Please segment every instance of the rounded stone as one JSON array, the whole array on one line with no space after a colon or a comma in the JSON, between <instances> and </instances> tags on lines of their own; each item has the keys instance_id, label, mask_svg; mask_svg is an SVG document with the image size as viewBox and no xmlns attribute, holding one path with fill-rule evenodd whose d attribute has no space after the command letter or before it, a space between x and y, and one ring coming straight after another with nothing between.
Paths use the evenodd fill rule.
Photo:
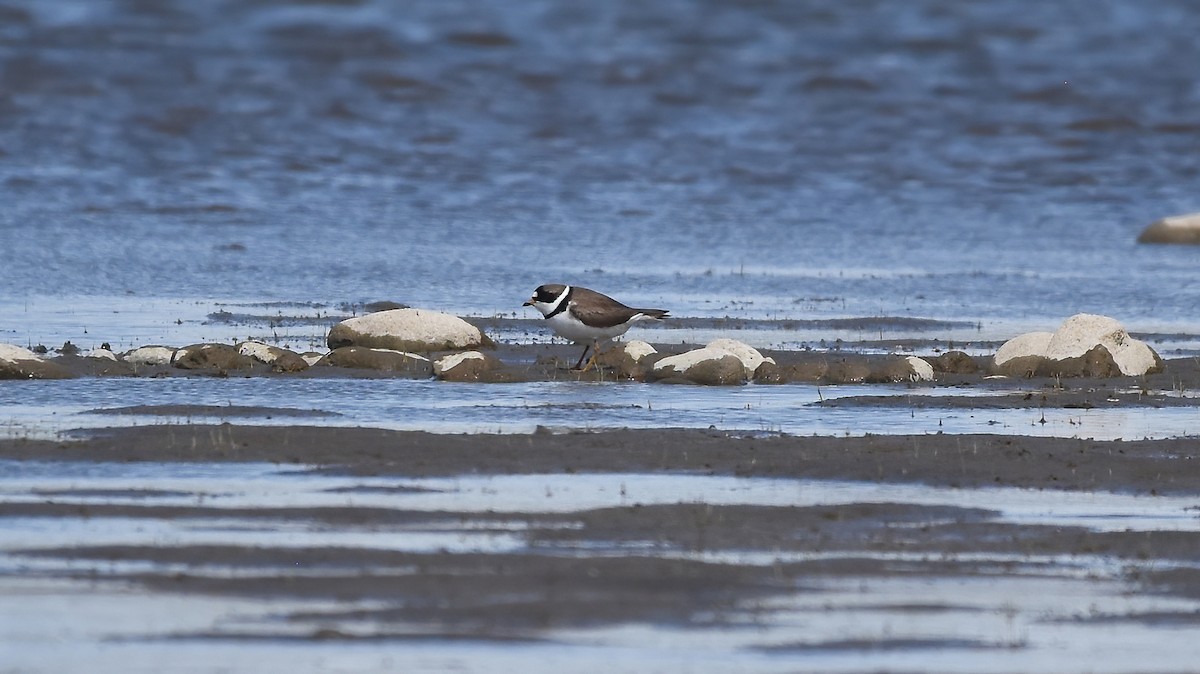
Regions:
<instances>
[{"instance_id":1,"label":"rounded stone","mask_svg":"<svg viewBox=\"0 0 1200 674\"><path fill-rule=\"evenodd\" d=\"M933 367L922 358L912 356L897 358L889 358L871 370L865 380L872 382L909 382L932 381L934 377Z\"/></svg>"},{"instance_id":2,"label":"rounded stone","mask_svg":"<svg viewBox=\"0 0 1200 674\"><path fill-rule=\"evenodd\" d=\"M732 354L742 362L745 369L747 378L752 378L755 372L764 361L776 362L774 360L763 356L757 349L737 340L726 338L721 338L709 342L706 346L710 348L722 349Z\"/></svg>"},{"instance_id":3,"label":"rounded stone","mask_svg":"<svg viewBox=\"0 0 1200 674\"><path fill-rule=\"evenodd\" d=\"M1054 336L1052 332L1032 332L1022 334L1007 341L999 348L993 358L993 365L1000 366L1015 358L1023 358L1031 356L1044 357L1047 347Z\"/></svg>"},{"instance_id":4,"label":"rounded stone","mask_svg":"<svg viewBox=\"0 0 1200 674\"><path fill-rule=\"evenodd\" d=\"M934 359L931 364L935 372L939 372L953 374L972 374L978 372L980 368L976 360L965 352L956 350L946 352L941 354Z\"/></svg>"},{"instance_id":5,"label":"rounded stone","mask_svg":"<svg viewBox=\"0 0 1200 674\"><path fill-rule=\"evenodd\" d=\"M479 381L500 367L500 361L494 357L482 353L478 351L470 351L449 355L433 363L433 372L439 379L458 382Z\"/></svg>"},{"instance_id":6,"label":"rounded stone","mask_svg":"<svg viewBox=\"0 0 1200 674\"><path fill-rule=\"evenodd\" d=\"M1162 366L1161 359L1148 345L1131 337L1120 323L1113 318L1090 314L1078 314L1067 319L1055 333L1044 354L1049 360L1061 360L1081 357L1097 346L1103 346L1110 354L1122 375L1139 375L1160 370Z\"/></svg>"},{"instance_id":7,"label":"rounded stone","mask_svg":"<svg viewBox=\"0 0 1200 674\"><path fill-rule=\"evenodd\" d=\"M173 364L176 368L193 370L198 369L211 369L223 372L233 370L244 370L253 368L257 361L241 354L231 345L211 343L191 345L180 349L176 352Z\"/></svg>"},{"instance_id":8,"label":"rounded stone","mask_svg":"<svg viewBox=\"0 0 1200 674\"><path fill-rule=\"evenodd\" d=\"M646 342L638 340L634 340L602 351L597 358L597 363L603 368L614 371L618 377L626 379L639 380L645 379L657 353L653 346Z\"/></svg>"},{"instance_id":9,"label":"rounded stone","mask_svg":"<svg viewBox=\"0 0 1200 674\"><path fill-rule=\"evenodd\" d=\"M58 364L47 361L30 350L12 344L0 344L0 379L65 379L75 377L72 373Z\"/></svg>"},{"instance_id":10,"label":"rounded stone","mask_svg":"<svg viewBox=\"0 0 1200 674\"><path fill-rule=\"evenodd\" d=\"M125 353L120 357L130 364L136 366L165 366L170 365L177 350L173 348L153 345L136 348Z\"/></svg>"},{"instance_id":11,"label":"rounded stone","mask_svg":"<svg viewBox=\"0 0 1200 674\"><path fill-rule=\"evenodd\" d=\"M993 360L993 368L996 373L1011 376L1134 376L1162 371L1163 363L1157 353L1145 343L1132 338L1118 321L1109 317L1091 314L1077 314L1067 319L1054 333L1036 332L1023 334L1010 340L1000 347ZM1106 356L1095 351L1096 347L1103 347ZM1111 358L1115 371L1104 363Z\"/></svg>"},{"instance_id":12,"label":"rounded stone","mask_svg":"<svg viewBox=\"0 0 1200 674\"><path fill-rule=\"evenodd\" d=\"M258 341L248 341L239 344L237 348L239 353L258 361L271 366L275 372L296 372L306 370L310 364L293 351Z\"/></svg>"},{"instance_id":13,"label":"rounded stone","mask_svg":"<svg viewBox=\"0 0 1200 674\"><path fill-rule=\"evenodd\" d=\"M482 346L491 346L491 341L477 328L459 317L440 312L418 309L407 308L382 311L346 320L333 326L327 338L328 345L332 350L350 345L410 352L452 351L478 348Z\"/></svg>"},{"instance_id":14,"label":"rounded stone","mask_svg":"<svg viewBox=\"0 0 1200 674\"><path fill-rule=\"evenodd\" d=\"M742 360L725 349L719 348L706 347L664 358L656 362L653 368L654 379L664 379L681 378L694 383L706 385L736 385L745 383L747 376Z\"/></svg>"},{"instance_id":15,"label":"rounded stone","mask_svg":"<svg viewBox=\"0 0 1200 674\"><path fill-rule=\"evenodd\" d=\"M777 363L772 359L764 359L755 370L752 380L757 384L781 384L785 383L785 376L783 371Z\"/></svg>"},{"instance_id":16,"label":"rounded stone","mask_svg":"<svg viewBox=\"0 0 1200 674\"><path fill-rule=\"evenodd\" d=\"M427 378L432 376L432 365L428 359L417 354L387 349L375 349L358 346L336 348L319 361L314 366L329 366L390 372L411 378Z\"/></svg>"},{"instance_id":17,"label":"rounded stone","mask_svg":"<svg viewBox=\"0 0 1200 674\"><path fill-rule=\"evenodd\" d=\"M1168 244L1200 245L1200 213L1167 217L1157 221L1146 227L1138 237L1137 241L1141 243Z\"/></svg>"},{"instance_id":18,"label":"rounded stone","mask_svg":"<svg viewBox=\"0 0 1200 674\"><path fill-rule=\"evenodd\" d=\"M909 380L914 382L925 381L933 381L934 377L934 368L929 362L922 358L915 356L909 356L904 358L911 370L911 374Z\"/></svg>"}]
</instances>

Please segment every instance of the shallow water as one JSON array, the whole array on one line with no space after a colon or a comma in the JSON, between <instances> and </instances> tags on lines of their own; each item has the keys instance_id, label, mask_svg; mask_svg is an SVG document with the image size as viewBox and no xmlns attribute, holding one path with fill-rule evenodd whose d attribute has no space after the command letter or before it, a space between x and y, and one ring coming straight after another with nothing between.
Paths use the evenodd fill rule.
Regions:
<instances>
[{"instance_id":1,"label":"shallow water","mask_svg":"<svg viewBox=\"0 0 1200 674\"><path fill-rule=\"evenodd\" d=\"M602 474L462 476L446 478L411 478L331 477L284 471L270 464L184 465L176 464L61 464L0 461L0 495L6 502L157 505L204 505L218 517L222 508L368 507L473 513L573 512L638 504L706 503L716 505L808 506L862 503L909 503L995 510L999 522L1085 528L1101 531L1200 531L1197 498L1006 488L964 489L921 485L667 474ZM299 534L279 522L247 531L246 543L262 535L261 545L307 546L340 544L347 533L342 526ZM83 531L29 533L20 527L0 534L0 544L12 548L38 540L45 546L68 544ZM423 551L436 550L436 539L377 539L367 547ZM192 523L165 521L161 525L187 538L171 537L172 545L206 542L207 528L188 535ZM126 521L111 529L81 520L93 529L85 535L97 544L124 543L106 538L130 526ZM125 531L143 543L163 539L159 529ZM493 550L498 543L481 540L479 549ZM480 528L505 530L505 525L491 522ZM238 536L220 528L215 535ZM467 521L461 525L469 533L472 528Z\"/></svg>"},{"instance_id":2,"label":"shallow water","mask_svg":"<svg viewBox=\"0 0 1200 674\"><path fill-rule=\"evenodd\" d=\"M1200 434L1193 407L1148 407L1077 409L954 409L920 408L899 402L890 407L822 407L818 401L857 396L920 396L946 394L943 389L902 385L836 386L799 385L724 387L676 386L630 383L539 382L515 384L450 383L430 380L293 379L283 378L167 378L159 379L85 378L61 381L6 382L0 389L0 434L10 437L50 437L77 428L229 421L272 425L343 425L440 432L530 433L538 429L699 428L806 435L986 433L1103 439L1170 438ZM130 405L202 405L239 407L229 416L207 409L192 415L95 414L91 411L126 407ZM955 388L953 394L960 397L1002 395L1007 392ZM272 414L269 408L330 412L335 415ZM247 418L243 406L268 408Z\"/></svg>"},{"instance_id":3,"label":"shallow water","mask_svg":"<svg viewBox=\"0 0 1200 674\"><path fill-rule=\"evenodd\" d=\"M1075 526L1104 531L1200 530L1193 499L1012 489L964 490L940 487L676 475L562 475L406 479L310 475L266 465L56 464L0 461L0 501L13 502L184 504L209 508L201 518L140 518L102 517L6 518L0 532L0 638L0 643L21 644L5 663L27 672L88 671L153 671L204 646L183 671L220 671L226 667L288 667L301 672L353 667L493 671L504 662L524 671L795 671L799 667L832 672L882 668L975 672L1130 671L1151 660L1157 671L1186 671L1199 653L1194 640L1179 639L1184 629L1135 622L1080 622L1080 617L1166 611L1186 615L1200 607L1195 601L1135 592L1119 578L1132 562L1087 554L1062 558L1001 552L950 554L942 558L996 564L996 577L815 577L804 580L806 591L769 601L746 623L717 629L643 624L553 631L546 642L526 644L427 640L389 644L282 642L279 634L307 635L309 627L279 619L293 612L372 607L372 602L335 602L176 595L168 592L135 592L104 578L142 572L232 575L272 573L272 569L13 557L5 552L30 547L110 545L358 546L392 550L502 553L524 549L523 539L502 520L474 524L469 518L426 525L330 525L222 517L222 507L371 507L465 512L567 512L632 504L677 503L788 505L891 502L997 509L997 521L1028 525ZM660 550L656 553L723 563L768 565L822 555L765 552ZM169 638L213 630L231 635L272 634L269 640ZM853 556L921 562L929 555L857 552ZM429 490L381 495L346 487L402 486ZM137 498L94 495L128 490L165 494ZM87 575L87 582L53 580L61 572ZM580 554L567 547L541 554ZM855 647L855 642L902 646Z\"/></svg>"},{"instance_id":4,"label":"shallow water","mask_svg":"<svg viewBox=\"0 0 1200 674\"><path fill-rule=\"evenodd\" d=\"M1193 63L1200 61L1200 8L1186 0L1074 4L929 0L899 3L554 2L319 2L3 0L0 4L0 225L7 236L0 250L0 339L22 344L175 342L168 326L208 314L216 302L319 304L391 299L468 315L516 314L534 285L557 280L597 287L631 303L666 306L677 315L787 318L897 315L976 322L989 337L1052 327L1079 310L1112 315L1134 331L1198 334L1197 248L1135 245L1139 229L1160 216L1195 211L1200 144Z\"/></svg>"}]
</instances>

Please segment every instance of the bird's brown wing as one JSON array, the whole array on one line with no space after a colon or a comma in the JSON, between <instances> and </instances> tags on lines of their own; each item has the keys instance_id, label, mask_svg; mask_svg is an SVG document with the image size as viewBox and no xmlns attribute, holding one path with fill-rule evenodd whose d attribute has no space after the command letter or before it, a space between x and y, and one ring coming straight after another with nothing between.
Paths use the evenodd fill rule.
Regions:
<instances>
[{"instance_id":1,"label":"bird's brown wing","mask_svg":"<svg viewBox=\"0 0 1200 674\"><path fill-rule=\"evenodd\" d=\"M668 313L664 310L631 308L603 294L586 288L574 287L572 291L571 304L572 311L586 324L604 328L612 327L626 322L635 315L639 313L656 318L662 318Z\"/></svg>"}]
</instances>

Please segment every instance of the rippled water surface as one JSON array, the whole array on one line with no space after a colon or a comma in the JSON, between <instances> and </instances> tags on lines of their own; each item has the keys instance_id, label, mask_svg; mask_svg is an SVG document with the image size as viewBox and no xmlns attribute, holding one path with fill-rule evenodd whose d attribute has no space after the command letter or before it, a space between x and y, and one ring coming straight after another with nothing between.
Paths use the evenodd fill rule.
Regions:
<instances>
[{"instance_id":1,"label":"rippled water surface","mask_svg":"<svg viewBox=\"0 0 1200 674\"><path fill-rule=\"evenodd\" d=\"M216 301L336 303L388 299L476 315L514 312L536 284L557 279L596 287L634 303L663 305L684 316L827 317L893 315L976 321L991 333L1050 328L1078 310L1113 315L1135 331L1198 332L1197 249L1135 245L1139 229L1161 216L1198 210L1200 7L1186 0L1066 2L668 2L240 1L0 0L0 228L0 339L21 343L153 342L175 321L203 317Z\"/></svg>"}]
</instances>

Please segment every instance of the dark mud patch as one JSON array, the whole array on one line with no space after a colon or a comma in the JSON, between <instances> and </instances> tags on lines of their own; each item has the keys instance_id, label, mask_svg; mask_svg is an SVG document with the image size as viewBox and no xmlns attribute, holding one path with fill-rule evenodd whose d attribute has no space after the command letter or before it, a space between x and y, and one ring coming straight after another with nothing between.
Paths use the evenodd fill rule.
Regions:
<instances>
[{"instance_id":1,"label":"dark mud patch","mask_svg":"<svg viewBox=\"0 0 1200 674\"><path fill-rule=\"evenodd\" d=\"M403 494L436 493L440 491L435 489L405 485L386 486L378 485L353 485L355 486L332 488L324 490L327 493L358 494Z\"/></svg>"},{"instance_id":2,"label":"dark mud patch","mask_svg":"<svg viewBox=\"0 0 1200 674\"><path fill-rule=\"evenodd\" d=\"M1073 618L1068 622L1104 625L1136 624L1151 627L1184 628L1192 628L1200 626L1200 612L1194 611L1149 611L1147 612L1134 612L1122 614L1105 614L1078 616Z\"/></svg>"},{"instance_id":3,"label":"dark mud patch","mask_svg":"<svg viewBox=\"0 0 1200 674\"><path fill-rule=\"evenodd\" d=\"M876 640L861 639L790 643L757 647L760 651L776 654L799 654L806 653L839 652L869 653L874 652L897 652L915 650L926 650L969 649L973 650L1000 649L1011 649L1019 646L1018 644L985 642L981 640L955 639L903 639L882 637Z\"/></svg>"},{"instance_id":4,"label":"dark mud patch","mask_svg":"<svg viewBox=\"0 0 1200 674\"><path fill-rule=\"evenodd\" d=\"M68 517L185 520L198 520L218 516L223 519L255 524L283 521L303 521L329 526L449 527L461 525L466 521L496 523L496 530L507 530L507 525L512 519L510 515L416 511L364 507L222 508L218 510L204 506L135 505L108 503L79 503L47 501L43 502L0 502L0 517L40 517L51 518Z\"/></svg>"},{"instance_id":5,"label":"dark mud patch","mask_svg":"<svg viewBox=\"0 0 1200 674\"><path fill-rule=\"evenodd\" d=\"M40 496L51 498L59 497L68 498L123 499L151 499L185 497L192 496L192 492L152 489L116 489L81 488L77 489L34 489L31 493ZM0 504L0 510L4 509L4 504Z\"/></svg>"},{"instance_id":6,"label":"dark mud patch","mask_svg":"<svg viewBox=\"0 0 1200 674\"><path fill-rule=\"evenodd\" d=\"M82 412L86 414L189 417L215 417L230 418L237 417L288 418L339 417L340 413L330 411L311 409L284 408L263 406L212 405L174 404L164 405L139 405L110 408L99 408Z\"/></svg>"},{"instance_id":7,"label":"dark mud patch","mask_svg":"<svg viewBox=\"0 0 1200 674\"><path fill-rule=\"evenodd\" d=\"M135 641L196 641L306 643L317 642L349 642L362 643L385 642L459 641L477 643L491 642L501 644L526 643L543 643L551 640L526 635L508 634L492 634L476 629L454 633L407 625L404 630L379 630L373 625L373 631L366 633L358 633L326 627L318 627L298 633L292 632L255 630L251 632L219 631L182 632L151 639L140 638ZM116 642L129 641L117 638Z\"/></svg>"},{"instance_id":8,"label":"dark mud patch","mask_svg":"<svg viewBox=\"0 0 1200 674\"><path fill-rule=\"evenodd\" d=\"M761 435L747 436L699 430L623 430L522 435L457 435L377 429L304 426L166 425L81 431L76 439L65 441L0 439L0 458L49 461L256 462L303 464L331 474L429 477L480 474L621 473L681 472L714 475L917 483L963 487L1003 486L1144 493L1200 494L1200 445L1193 439L1123 441L990 435L943 435L850 437Z\"/></svg>"},{"instance_id":9,"label":"dark mud patch","mask_svg":"<svg viewBox=\"0 0 1200 674\"><path fill-rule=\"evenodd\" d=\"M397 633L391 626L418 626L419 634L443 636L465 635L495 638L526 638L547 629L591 627L632 622L649 622L687 626L728 624L744 619L745 604L797 589L796 578L787 569L640 556L582 557L547 554L411 553L345 549L273 549L260 550L259 555L271 555L279 566L258 574L251 573L230 577L193 572L132 572L114 578L155 591L268 598L295 598L347 602L366 601L387 606L289 613L284 619L293 624L367 625L373 633ZM240 548L189 548L172 557L192 566L208 562L239 565ZM359 564L341 562L320 575L288 573L286 569L314 569L314 557L326 559L331 552ZM124 560L151 561L158 557L155 547L122 555Z\"/></svg>"},{"instance_id":10,"label":"dark mud patch","mask_svg":"<svg viewBox=\"0 0 1200 674\"><path fill-rule=\"evenodd\" d=\"M1019 524L999 520L999 513L981 509L901 503L856 503L822 506L761 506L684 503L661 505L632 505L567 513L436 512L360 507L232 508L106 504L2 503L0 517L72 517L174 520L216 518L254 523L277 521L308 522L329 526L416 531L452 531L469 524L472 530L519 533L533 551L549 554L558 551L586 551L599 554L671 551L693 553L726 550L816 554L835 552L860 560L859 566L892 573L917 569L940 555L979 553L1036 556L1101 556L1132 560L1189 560L1200 547L1200 533L1189 531L1094 531L1083 527ZM146 561L161 564L219 564L230 562L249 567L382 567L408 564L408 553L382 549L337 548L272 548L220 546L151 547L112 545L84 547L26 549L15 554L92 561ZM836 572L837 565L824 566L825 559L793 563L821 575ZM926 559L887 559L885 554L899 550L930 557Z\"/></svg>"},{"instance_id":11,"label":"dark mud patch","mask_svg":"<svg viewBox=\"0 0 1200 674\"><path fill-rule=\"evenodd\" d=\"M29 549L9 553L18 558L68 560L71 566L41 573L93 582L102 579L138 586L148 591L273 600L292 599L336 602L328 608L279 611L270 620L288 625L174 634L170 638L401 640L416 638L537 639L554 630L646 623L690 628L743 626L772 620L783 598L825 596L834 604L847 599L827 588L828 581L862 578L978 578L1052 576L1059 572L1043 556L1108 557L1136 560L1152 569L1176 555L1193 557L1200 534L1099 532L1073 527L1029 526L1001 522L988 510L895 503L855 503L838 506L764 507L685 503L652 507L628 506L562 514L524 513L503 515L526 539L527 546L519 552L417 552L366 547L283 547L228 545L106 545ZM889 640L837 640L771 645L766 650L897 650L913 648L993 648L991 641ZM1127 578L1151 591L1190 596L1200 584L1194 569L1140 572L1136 563ZM322 522L353 523L388 536L404 535L388 528L421 520L421 513L350 508L352 517L322 516ZM910 616L979 611L978 606L937 603L864 604L857 598L850 600L855 608ZM1083 616L1082 620L1122 622L1126 619L1175 628L1200 622L1194 613L1160 612L1119 616ZM425 513L424 524L453 530L453 524L500 518L492 513ZM190 516L226 519L231 513L215 506L186 509ZM269 513L297 523L315 514L314 508ZM180 516L179 509L145 507L140 513L167 520ZM752 563L737 560L753 550L770 554L774 562ZM89 515L122 517L135 510L125 507ZM731 556L722 562L688 555L723 552ZM256 517L252 509L232 516Z\"/></svg>"}]
</instances>

